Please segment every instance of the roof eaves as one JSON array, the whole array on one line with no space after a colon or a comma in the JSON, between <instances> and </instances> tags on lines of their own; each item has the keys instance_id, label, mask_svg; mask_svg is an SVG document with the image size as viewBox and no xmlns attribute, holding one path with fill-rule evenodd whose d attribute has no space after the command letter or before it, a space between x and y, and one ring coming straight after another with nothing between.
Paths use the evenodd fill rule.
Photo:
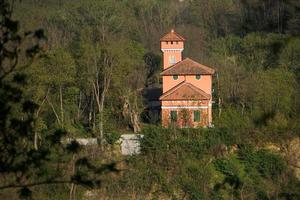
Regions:
<instances>
[{"instance_id":1,"label":"roof eaves","mask_svg":"<svg viewBox=\"0 0 300 200\"><path fill-rule=\"evenodd\" d=\"M191 89L199 93L202 93L200 94L204 96L208 99L210 99L211 95L208 94L199 88L198 88L195 86L189 83L186 83Z\"/></svg>"},{"instance_id":2,"label":"roof eaves","mask_svg":"<svg viewBox=\"0 0 300 200\"><path fill-rule=\"evenodd\" d=\"M201 94L201 95L205 97L206 98L202 100L207 100L211 98L211 95L210 95L206 93L202 90L199 88L198 88L190 83L189 83L185 81L184 81L180 83L169 90L160 97L159 100L162 100L170 95L182 86L185 85L186 85L196 92ZM189 100L199 100L199 98L189 98ZM186 98L181 98L183 99L176 99L179 100L183 100ZM173 100L175 100L174 98Z\"/></svg>"},{"instance_id":3,"label":"roof eaves","mask_svg":"<svg viewBox=\"0 0 300 200\"><path fill-rule=\"evenodd\" d=\"M159 100L160 98L160 100L165 97L171 94L177 89L183 85L183 84L187 82L185 80L183 81L172 88L160 96Z\"/></svg>"},{"instance_id":4,"label":"roof eaves","mask_svg":"<svg viewBox=\"0 0 300 200\"><path fill-rule=\"evenodd\" d=\"M198 63L195 61L189 58L185 58L185 59L171 66L166 69L165 69L159 74L162 75L193 75L200 74L198 73L194 73L190 72L184 73L180 73L168 72L171 70L175 68L179 65L185 62L191 62L195 64L196 65L200 65L200 67L199 66L195 66L197 67L202 68L203 71L205 71L205 73L200 73L202 75L213 75L215 72L216 71L212 68L206 66L202 64Z\"/></svg>"},{"instance_id":5,"label":"roof eaves","mask_svg":"<svg viewBox=\"0 0 300 200\"><path fill-rule=\"evenodd\" d=\"M167 33L160 38L160 41L185 41L186 39L182 36L176 32L174 31L175 32L171 32ZM169 36L170 34L171 36L169 37L175 37L177 38L170 39L166 37ZM174 35L171 35L172 33Z\"/></svg>"},{"instance_id":6,"label":"roof eaves","mask_svg":"<svg viewBox=\"0 0 300 200\"><path fill-rule=\"evenodd\" d=\"M165 73L171 69L172 68L173 68L178 64L182 62L181 60L180 62L178 62L173 65L172 65L169 67L163 70L160 74L160 75L164 75L164 73Z\"/></svg>"}]
</instances>

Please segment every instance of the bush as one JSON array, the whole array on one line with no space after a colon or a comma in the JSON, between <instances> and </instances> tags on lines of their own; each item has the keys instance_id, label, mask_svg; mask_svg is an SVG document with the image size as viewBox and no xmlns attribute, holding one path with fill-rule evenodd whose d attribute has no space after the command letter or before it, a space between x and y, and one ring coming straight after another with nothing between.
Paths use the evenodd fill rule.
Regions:
<instances>
[{"instance_id":1,"label":"bush","mask_svg":"<svg viewBox=\"0 0 300 200\"><path fill-rule=\"evenodd\" d=\"M197 200L204 199L210 199L209 197L210 185L212 177L215 172L212 166L207 164L205 161L187 160L185 160L182 164L182 169L181 173L179 177L179 181L180 185L184 192L188 195L189 199Z\"/></svg>"},{"instance_id":2,"label":"bush","mask_svg":"<svg viewBox=\"0 0 300 200\"><path fill-rule=\"evenodd\" d=\"M168 129L161 128L159 127L151 126L146 128L141 131L141 134L145 136L143 138L141 141L141 148L143 153L154 153L163 152L167 150L169 146L168 142L171 140L169 140L170 136L170 130Z\"/></svg>"},{"instance_id":3,"label":"bush","mask_svg":"<svg viewBox=\"0 0 300 200\"><path fill-rule=\"evenodd\" d=\"M277 179L286 169L287 167L285 163L281 157L266 150L262 150L256 151L251 147L242 147L239 151L239 155L240 159L244 162L246 169L246 171L251 173L253 173L255 169L259 174L265 178Z\"/></svg>"},{"instance_id":4,"label":"bush","mask_svg":"<svg viewBox=\"0 0 300 200\"><path fill-rule=\"evenodd\" d=\"M265 150L261 150L257 152L257 155L259 159L259 162L257 167L258 171L262 174L262 176L269 178L276 179L286 170L286 165L285 163L279 155L272 154L272 153Z\"/></svg>"},{"instance_id":5,"label":"bush","mask_svg":"<svg viewBox=\"0 0 300 200\"><path fill-rule=\"evenodd\" d=\"M120 134L117 132L111 132L109 133L105 133L104 136L106 142L111 145L115 144L120 138Z\"/></svg>"}]
</instances>

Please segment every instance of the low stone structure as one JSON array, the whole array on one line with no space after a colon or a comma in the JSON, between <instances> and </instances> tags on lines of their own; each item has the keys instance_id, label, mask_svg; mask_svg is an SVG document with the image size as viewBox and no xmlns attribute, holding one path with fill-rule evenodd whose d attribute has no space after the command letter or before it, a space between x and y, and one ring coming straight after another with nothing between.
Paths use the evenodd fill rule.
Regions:
<instances>
[{"instance_id":1,"label":"low stone structure","mask_svg":"<svg viewBox=\"0 0 300 200\"><path fill-rule=\"evenodd\" d=\"M64 144L69 144L73 141L75 141L79 144L85 146L93 145L97 145L98 143L97 138L67 138L61 142Z\"/></svg>"},{"instance_id":2,"label":"low stone structure","mask_svg":"<svg viewBox=\"0 0 300 200\"><path fill-rule=\"evenodd\" d=\"M118 142L119 144L120 142L121 150L121 154L124 155L130 155L139 154L141 150L140 143L141 138L143 138L143 135L137 134L122 134Z\"/></svg>"},{"instance_id":3,"label":"low stone structure","mask_svg":"<svg viewBox=\"0 0 300 200\"><path fill-rule=\"evenodd\" d=\"M120 146L120 151L122 155L132 155L139 154L141 150L140 143L141 138L143 138L143 135L137 134L122 134L120 138L116 143L116 144ZM87 146L98 145L98 141L97 138L67 138L61 141L61 143L66 145L72 143L70 142L75 141L79 144L83 146Z\"/></svg>"}]
</instances>

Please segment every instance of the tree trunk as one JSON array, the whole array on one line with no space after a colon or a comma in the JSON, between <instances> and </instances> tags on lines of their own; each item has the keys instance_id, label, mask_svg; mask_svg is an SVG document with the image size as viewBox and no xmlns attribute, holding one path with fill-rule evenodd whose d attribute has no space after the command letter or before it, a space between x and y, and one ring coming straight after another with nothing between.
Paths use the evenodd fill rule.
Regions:
<instances>
[{"instance_id":1,"label":"tree trunk","mask_svg":"<svg viewBox=\"0 0 300 200\"><path fill-rule=\"evenodd\" d=\"M218 117L220 118L221 117L222 109L222 101L220 93L220 89L219 76L217 72L217 81L218 93L217 91L218 95Z\"/></svg>"},{"instance_id":2,"label":"tree trunk","mask_svg":"<svg viewBox=\"0 0 300 200\"><path fill-rule=\"evenodd\" d=\"M56 117L58 124L61 125L61 121L53 105L49 99L48 100L48 96L46 99L52 109L54 114Z\"/></svg>"},{"instance_id":3,"label":"tree trunk","mask_svg":"<svg viewBox=\"0 0 300 200\"><path fill-rule=\"evenodd\" d=\"M101 145L103 145L104 133L103 128L104 112L103 114L104 107L105 95L105 91L103 90L102 92L100 104L99 114L100 116L99 129L100 133Z\"/></svg>"},{"instance_id":4,"label":"tree trunk","mask_svg":"<svg viewBox=\"0 0 300 200\"><path fill-rule=\"evenodd\" d=\"M72 182L69 194L69 200L74 200L75 184L73 183Z\"/></svg>"},{"instance_id":5,"label":"tree trunk","mask_svg":"<svg viewBox=\"0 0 300 200\"><path fill-rule=\"evenodd\" d=\"M71 183L71 186L69 194L69 200L73 200L75 199L75 195L76 185L73 183ZM75 164L75 155L73 155L72 160L72 173L75 174L75 169L76 171Z\"/></svg>"},{"instance_id":6,"label":"tree trunk","mask_svg":"<svg viewBox=\"0 0 300 200\"><path fill-rule=\"evenodd\" d=\"M35 118L36 120L39 116L39 112L40 114L41 109L47 98L49 91L49 89L48 89L46 94L42 101L42 102L37 110L35 114ZM35 128L34 131L34 149L37 150L38 150L38 136L39 138L38 133L38 132Z\"/></svg>"},{"instance_id":7,"label":"tree trunk","mask_svg":"<svg viewBox=\"0 0 300 200\"><path fill-rule=\"evenodd\" d=\"M90 99L89 111L88 118L89 126L93 127L94 128L93 124L94 126L94 124L92 120L93 120L94 105L94 96L95 98L94 93L93 91L90 97L91 101Z\"/></svg>"},{"instance_id":8,"label":"tree trunk","mask_svg":"<svg viewBox=\"0 0 300 200\"><path fill-rule=\"evenodd\" d=\"M129 126L131 126L135 134L141 130L140 125L139 115L137 102L136 97L137 99L136 95L134 98L134 102L132 103L131 104L128 96L124 96L123 99L124 100L122 114L124 118L129 117Z\"/></svg>"},{"instance_id":9,"label":"tree trunk","mask_svg":"<svg viewBox=\"0 0 300 200\"><path fill-rule=\"evenodd\" d=\"M77 118L78 122L80 119L81 111L79 110L81 110L82 96L81 92L80 90L79 97L78 109L77 114Z\"/></svg>"},{"instance_id":10,"label":"tree trunk","mask_svg":"<svg viewBox=\"0 0 300 200\"><path fill-rule=\"evenodd\" d=\"M63 126L64 121L64 117L63 102L63 96L62 91L62 87L61 85L59 89L60 99L60 107L61 121L61 125Z\"/></svg>"},{"instance_id":11,"label":"tree trunk","mask_svg":"<svg viewBox=\"0 0 300 200\"><path fill-rule=\"evenodd\" d=\"M100 54L100 58L102 55L102 59L99 64L96 58L98 57L95 57L94 63L96 68L95 77L94 81L92 83L93 87L93 91L98 109L99 119L98 125L99 131L99 136L101 148L103 148L104 136L104 131L103 129L104 123L103 124L104 119L104 112L103 114L104 108L105 99L109 88L111 80L113 67L112 62L112 57L110 57L107 53L103 52ZM102 69L98 68L101 67Z\"/></svg>"},{"instance_id":12,"label":"tree trunk","mask_svg":"<svg viewBox=\"0 0 300 200\"><path fill-rule=\"evenodd\" d=\"M98 81L96 81L93 83L94 93L95 97L99 114L99 120L98 124L99 132L100 146L103 147L104 132L103 129L103 113L104 107L105 93L104 89L101 94L100 96L100 91Z\"/></svg>"},{"instance_id":13,"label":"tree trunk","mask_svg":"<svg viewBox=\"0 0 300 200\"><path fill-rule=\"evenodd\" d=\"M245 107L245 103L241 102L242 108L241 112L242 114L243 115L244 115Z\"/></svg>"},{"instance_id":14,"label":"tree trunk","mask_svg":"<svg viewBox=\"0 0 300 200\"><path fill-rule=\"evenodd\" d=\"M141 129L139 123L139 117L138 113L137 113L134 111L132 111L131 116L131 121L134 133L136 133L140 131Z\"/></svg>"}]
</instances>

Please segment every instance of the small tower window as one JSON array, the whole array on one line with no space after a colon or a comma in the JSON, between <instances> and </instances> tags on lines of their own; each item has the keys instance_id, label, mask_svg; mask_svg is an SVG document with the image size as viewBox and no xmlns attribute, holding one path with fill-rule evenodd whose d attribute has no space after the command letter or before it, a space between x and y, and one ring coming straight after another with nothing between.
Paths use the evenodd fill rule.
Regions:
<instances>
[{"instance_id":1,"label":"small tower window","mask_svg":"<svg viewBox=\"0 0 300 200\"><path fill-rule=\"evenodd\" d=\"M173 80L177 80L178 79L178 75L173 75Z\"/></svg>"},{"instance_id":2,"label":"small tower window","mask_svg":"<svg viewBox=\"0 0 300 200\"><path fill-rule=\"evenodd\" d=\"M176 63L176 59L175 56L170 56L169 59L169 64L172 65Z\"/></svg>"},{"instance_id":3,"label":"small tower window","mask_svg":"<svg viewBox=\"0 0 300 200\"><path fill-rule=\"evenodd\" d=\"M200 122L200 111L198 110L196 111L194 111L194 122Z\"/></svg>"},{"instance_id":4,"label":"small tower window","mask_svg":"<svg viewBox=\"0 0 300 200\"><path fill-rule=\"evenodd\" d=\"M202 75L198 74L195 76L196 80L200 80L201 76Z\"/></svg>"},{"instance_id":5,"label":"small tower window","mask_svg":"<svg viewBox=\"0 0 300 200\"><path fill-rule=\"evenodd\" d=\"M171 122L177 122L177 111L172 111L171 110L170 115Z\"/></svg>"},{"instance_id":6,"label":"small tower window","mask_svg":"<svg viewBox=\"0 0 300 200\"><path fill-rule=\"evenodd\" d=\"M171 41L171 44L173 44L173 41Z\"/></svg>"}]
</instances>

